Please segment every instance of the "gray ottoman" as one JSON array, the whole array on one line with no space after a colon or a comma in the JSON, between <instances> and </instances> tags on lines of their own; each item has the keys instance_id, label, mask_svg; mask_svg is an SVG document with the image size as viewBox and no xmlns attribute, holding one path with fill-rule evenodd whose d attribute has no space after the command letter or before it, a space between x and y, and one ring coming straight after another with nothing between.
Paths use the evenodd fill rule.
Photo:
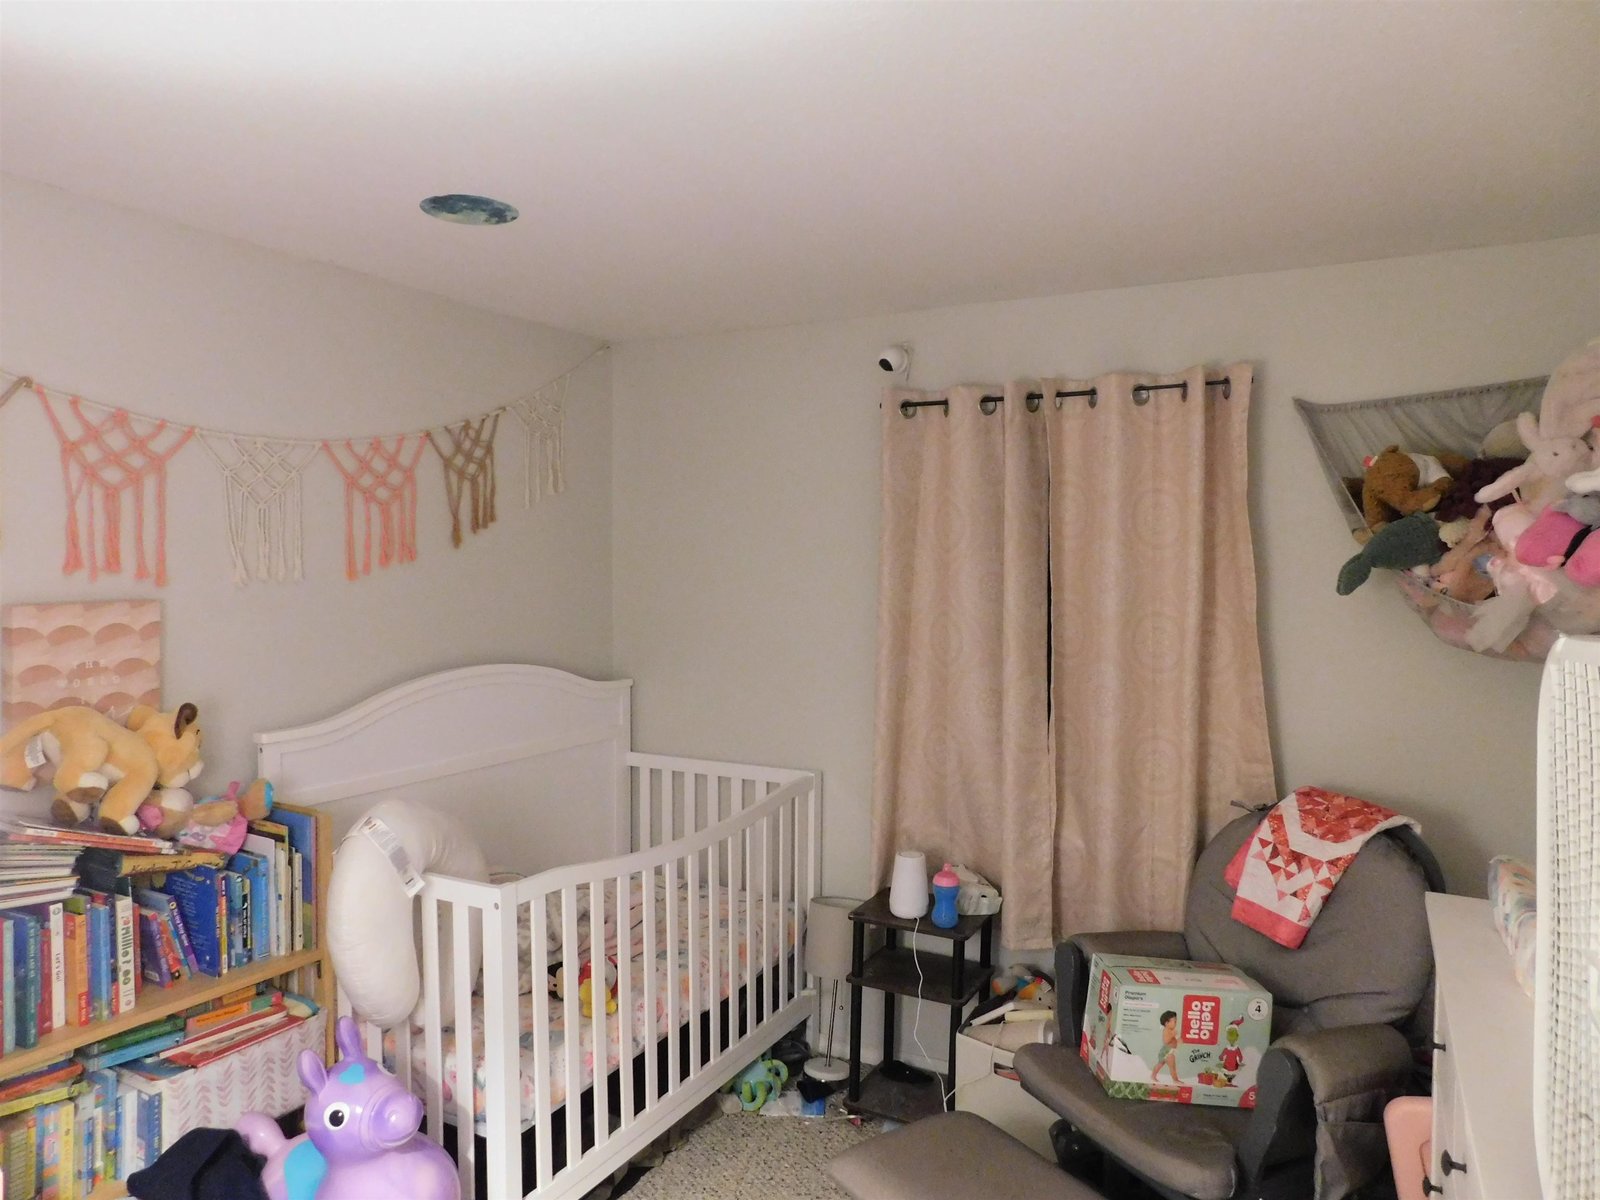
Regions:
<instances>
[{"instance_id":1,"label":"gray ottoman","mask_svg":"<svg viewBox=\"0 0 1600 1200\"><path fill-rule=\"evenodd\" d=\"M859 1200L973 1200L978 1197L1025 1196L1032 1200L1095 1200L1099 1195L984 1119L967 1112L952 1112L924 1119L861 1144L832 1159L828 1168L835 1181Z\"/></svg>"}]
</instances>

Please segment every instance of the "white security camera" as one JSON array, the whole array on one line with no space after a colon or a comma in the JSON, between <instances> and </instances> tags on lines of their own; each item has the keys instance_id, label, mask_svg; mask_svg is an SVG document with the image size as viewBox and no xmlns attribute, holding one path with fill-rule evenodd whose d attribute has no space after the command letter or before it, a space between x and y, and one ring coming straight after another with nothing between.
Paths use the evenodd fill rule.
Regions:
<instances>
[{"instance_id":1,"label":"white security camera","mask_svg":"<svg viewBox=\"0 0 1600 1200\"><path fill-rule=\"evenodd\" d=\"M883 372L893 374L902 374L906 372L909 366L910 356L909 348L903 345L894 345L881 350L878 357L878 366Z\"/></svg>"}]
</instances>

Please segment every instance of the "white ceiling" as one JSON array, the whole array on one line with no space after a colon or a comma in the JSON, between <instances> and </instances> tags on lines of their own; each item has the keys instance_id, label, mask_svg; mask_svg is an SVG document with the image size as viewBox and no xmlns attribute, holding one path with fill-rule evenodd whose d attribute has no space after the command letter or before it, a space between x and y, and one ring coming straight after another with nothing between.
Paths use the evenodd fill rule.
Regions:
<instances>
[{"instance_id":1,"label":"white ceiling","mask_svg":"<svg viewBox=\"0 0 1600 1200\"><path fill-rule=\"evenodd\" d=\"M0 10L0 169L79 193L552 325L620 339L789 323L1565 236L1600 230L1600 3L1089 3L1017 4L7 3ZM447 225L418 213L424 195L479 191L518 205L522 220L498 229Z\"/></svg>"}]
</instances>

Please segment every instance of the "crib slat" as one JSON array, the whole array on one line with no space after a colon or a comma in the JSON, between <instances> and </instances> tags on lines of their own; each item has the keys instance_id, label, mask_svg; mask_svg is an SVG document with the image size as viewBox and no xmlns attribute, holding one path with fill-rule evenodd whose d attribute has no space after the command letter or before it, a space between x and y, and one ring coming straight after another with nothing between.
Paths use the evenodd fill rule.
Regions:
<instances>
[{"instance_id":1,"label":"crib slat","mask_svg":"<svg viewBox=\"0 0 1600 1200\"><path fill-rule=\"evenodd\" d=\"M657 868L651 867L642 874L643 926L643 946L642 965L646 1038L645 1043L645 1112L654 1107L658 1098L658 1047L657 1014L659 1002L658 969L659 942L657 928Z\"/></svg>"},{"instance_id":2,"label":"crib slat","mask_svg":"<svg viewBox=\"0 0 1600 1200\"><path fill-rule=\"evenodd\" d=\"M638 849L652 848L655 844L653 832L654 818L654 810L651 791L651 770L641 767L636 769L636 778L635 783L639 815Z\"/></svg>"},{"instance_id":3,"label":"crib slat","mask_svg":"<svg viewBox=\"0 0 1600 1200\"><path fill-rule=\"evenodd\" d=\"M688 996L689 1038L690 1057L689 1064L689 1077L693 1077L702 1069L701 1050L701 1023L699 1016L705 1006L700 995L700 977L699 964L701 941L700 853L696 852L688 857L687 868L688 917L689 929L687 966L689 991Z\"/></svg>"},{"instance_id":4,"label":"crib slat","mask_svg":"<svg viewBox=\"0 0 1600 1200\"><path fill-rule=\"evenodd\" d=\"M483 959L486 1174L486 1191L492 1196L521 1196L520 1097L521 1093L517 971L518 956L516 908L514 887L501 887L499 899L479 912L483 928Z\"/></svg>"},{"instance_id":5,"label":"crib slat","mask_svg":"<svg viewBox=\"0 0 1600 1200\"><path fill-rule=\"evenodd\" d=\"M633 998L632 877L631 872L616 877L616 901L618 917L618 991L617 1038L618 1042L620 1130L626 1130L633 1121L634 1097L633 1089L634 1075L632 1068L634 1033L636 1026Z\"/></svg>"},{"instance_id":6,"label":"crib slat","mask_svg":"<svg viewBox=\"0 0 1600 1200\"><path fill-rule=\"evenodd\" d=\"M442 1136L443 1121L441 977L439 957L439 906L431 888L426 888L421 897L421 910L423 946L423 968L422 991L424 1039L424 1099L429 1133L436 1138Z\"/></svg>"},{"instance_id":7,"label":"crib slat","mask_svg":"<svg viewBox=\"0 0 1600 1200\"><path fill-rule=\"evenodd\" d=\"M728 882L726 894L728 913L726 924L726 953L725 984L718 984L728 1002L728 1042L730 1046L738 1040L738 993L736 980L737 976L737 922L735 889L733 883L735 856L735 838L730 835L722 840L722 847L726 854L728 863Z\"/></svg>"},{"instance_id":8,"label":"crib slat","mask_svg":"<svg viewBox=\"0 0 1600 1200\"><path fill-rule=\"evenodd\" d=\"M706 988L707 1004L710 1015L710 1056L713 1061L720 1056L725 1045L723 1025L720 1016L720 978L718 964L718 921L720 884L722 875L720 849L715 843L707 850L708 874L708 903ZM719 805L720 781L717 776L707 775L707 813L709 822L714 825L719 821Z\"/></svg>"},{"instance_id":9,"label":"crib slat","mask_svg":"<svg viewBox=\"0 0 1600 1200\"><path fill-rule=\"evenodd\" d=\"M682 1078L679 1054L679 1034L681 983L681 958L679 916L681 897L678 890L678 860L670 859L664 864L666 915L666 941L668 957L668 967L666 983L669 1093L676 1090Z\"/></svg>"},{"instance_id":10,"label":"crib slat","mask_svg":"<svg viewBox=\"0 0 1600 1200\"><path fill-rule=\"evenodd\" d=\"M820 891L820 872L819 851L821 836L821 787L819 779L812 781L805 794L809 827L808 846L808 873L804 900L807 913L811 901ZM817 986L813 975L808 966L805 971L807 986Z\"/></svg>"},{"instance_id":11,"label":"crib slat","mask_svg":"<svg viewBox=\"0 0 1600 1200\"><path fill-rule=\"evenodd\" d=\"M470 906L457 900L450 903L452 917L454 973L450 1019L454 1029L456 1045L455 1098L458 1162L462 1198L470 1200L475 1196L476 1141L475 1136L475 1072L476 1056L473 1037L472 1002L473 982L470 969L470 956L465 949L471 945Z\"/></svg>"},{"instance_id":12,"label":"crib slat","mask_svg":"<svg viewBox=\"0 0 1600 1200\"><path fill-rule=\"evenodd\" d=\"M592 1039L593 1069L592 1099L593 1125L593 1149L597 1150L609 1137L609 1075L610 1021L606 1002L609 995L607 980L606 887L601 879L589 883L592 977L591 988L593 1020ZM618 917L618 945L619 955L624 947L620 922Z\"/></svg>"},{"instance_id":13,"label":"crib slat","mask_svg":"<svg viewBox=\"0 0 1600 1200\"><path fill-rule=\"evenodd\" d=\"M578 991L578 974L581 970L582 958L577 919L578 885L567 885L561 889L562 913L562 960L564 976L563 1013L565 1128L567 1146L565 1164L568 1169L577 1164L581 1156L581 1091L580 1044L582 1027Z\"/></svg>"},{"instance_id":14,"label":"crib slat","mask_svg":"<svg viewBox=\"0 0 1600 1200\"><path fill-rule=\"evenodd\" d=\"M752 859L752 827L747 825L742 831L743 847L744 944L745 948L743 980L745 1021L742 1032L747 1036L755 1029L754 984L753 974L755 947L753 936L753 919L754 899L752 890L754 875Z\"/></svg>"},{"instance_id":15,"label":"crib slat","mask_svg":"<svg viewBox=\"0 0 1600 1200\"><path fill-rule=\"evenodd\" d=\"M541 1189L549 1185L552 1169L552 1106L550 1102L550 1009L548 985L548 917L549 893L542 893L528 907L530 935L530 972L534 1065L536 1186Z\"/></svg>"},{"instance_id":16,"label":"crib slat","mask_svg":"<svg viewBox=\"0 0 1600 1200\"><path fill-rule=\"evenodd\" d=\"M775 998L775 976L770 932L771 924L772 858L773 848L772 829L775 813L763 819L761 823L763 848L762 853L761 924L762 965L761 990L765 999L764 1016L769 1017L774 1010L773 1005Z\"/></svg>"},{"instance_id":17,"label":"crib slat","mask_svg":"<svg viewBox=\"0 0 1600 1200\"><path fill-rule=\"evenodd\" d=\"M790 857L792 843L791 828L793 813L792 800L781 810L779 822L779 872L778 943L780 960L778 966L779 992L780 1001L786 1005L790 999L789 984L789 917L792 911Z\"/></svg>"}]
</instances>

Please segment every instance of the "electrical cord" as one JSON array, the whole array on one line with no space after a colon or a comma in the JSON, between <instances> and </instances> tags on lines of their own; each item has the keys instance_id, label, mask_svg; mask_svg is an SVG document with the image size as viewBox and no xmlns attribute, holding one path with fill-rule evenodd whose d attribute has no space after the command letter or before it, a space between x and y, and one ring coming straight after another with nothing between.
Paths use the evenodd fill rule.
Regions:
<instances>
[{"instance_id":1,"label":"electrical cord","mask_svg":"<svg viewBox=\"0 0 1600 1200\"><path fill-rule=\"evenodd\" d=\"M915 941L920 925L920 916L913 923L911 950L919 981L917 1002L918 1007L913 1020L912 1038L920 1053L924 1062L932 1061L921 1041L919 1032L922 1001L922 995L925 985L925 977L921 966ZM956 1083L956 1064L952 1062L947 1065L951 1086L949 1091L942 1091L941 1106L947 1106L960 1088ZM991 1048L991 1070L993 1065L993 1048ZM958 998L953 997L951 1002L956 1002Z\"/></svg>"}]
</instances>

